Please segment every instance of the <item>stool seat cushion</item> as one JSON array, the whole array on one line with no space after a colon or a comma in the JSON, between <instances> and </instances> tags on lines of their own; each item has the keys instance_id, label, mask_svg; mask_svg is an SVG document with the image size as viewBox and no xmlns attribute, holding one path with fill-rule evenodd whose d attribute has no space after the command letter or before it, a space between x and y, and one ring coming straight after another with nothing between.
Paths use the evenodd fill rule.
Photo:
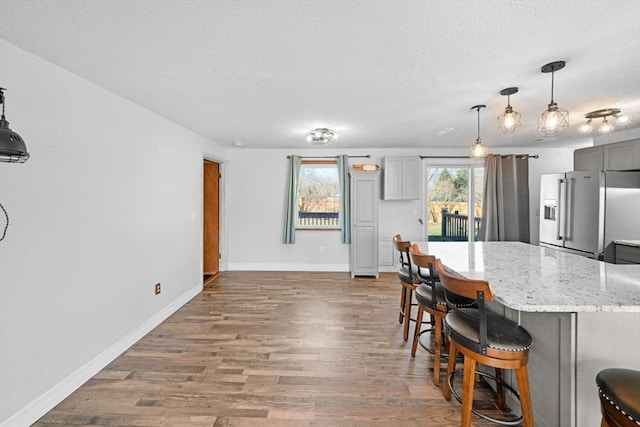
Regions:
<instances>
[{"instance_id":1,"label":"stool seat cushion","mask_svg":"<svg viewBox=\"0 0 640 427\"><path fill-rule=\"evenodd\" d=\"M623 413L628 418L640 425L640 371L617 368L610 368L599 372L596 377L596 381L600 394L604 396L608 401L612 403L614 408Z\"/></svg>"},{"instance_id":2,"label":"stool seat cushion","mask_svg":"<svg viewBox=\"0 0 640 427\"><path fill-rule=\"evenodd\" d=\"M532 341L531 335L523 328L516 323L507 319L493 312L486 312L487 320L487 347L501 351L523 351L530 348ZM450 311L445 318L445 327L448 334L458 343L476 353L482 353L479 334L479 310L471 308L463 308Z\"/></svg>"},{"instance_id":3,"label":"stool seat cushion","mask_svg":"<svg viewBox=\"0 0 640 427\"><path fill-rule=\"evenodd\" d=\"M411 272L410 272L409 268L403 266L398 269L398 278L403 282L409 284L413 284Z\"/></svg>"},{"instance_id":4,"label":"stool seat cushion","mask_svg":"<svg viewBox=\"0 0 640 427\"><path fill-rule=\"evenodd\" d=\"M445 305L444 290L438 282L433 285L436 286L436 299L435 304L432 297L432 287L428 285L421 284L416 288L415 295L417 301L424 306L434 309L438 309L437 308L436 304L440 304L443 306Z\"/></svg>"}]
</instances>

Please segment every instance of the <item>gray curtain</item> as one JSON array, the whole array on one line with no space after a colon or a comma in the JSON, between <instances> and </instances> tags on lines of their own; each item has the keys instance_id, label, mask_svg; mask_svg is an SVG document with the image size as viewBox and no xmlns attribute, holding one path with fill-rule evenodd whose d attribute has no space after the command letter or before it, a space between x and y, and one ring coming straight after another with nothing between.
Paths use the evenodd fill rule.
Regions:
<instances>
[{"instance_id":1,"label":"gray curtain","mask_svg":"<svg viewBox=\"0 0 640 427\"><path fill-rule=\"evenodd\" d=\"M348 163L348 155L338 155L336 159L339 181L340 200L339 213L339 218L341 230L341 242L345 244L350 244L350 193L349 178L348 174L349 170Z\"/></svg>"},{"instance_id":2,"label":"gray curtain","mask_svg":"<svg viewBox=\"0 0 640 427\"><path fill-rule=\"evenodd\" d=\"M298 182L301 160L298 156L292 154L290 161L288 181L285 205L285 209L283 233L283 244L291 244L295 243L295 235L297 204Z\"/></svg>"},{"instance_id":3,"label":"gray curtain","mask_svg":"<svg viewBox=\"0 0 640 427\"><path fill-rule=\"evenodd\" d=\"M485 167L484 196L482 211L482 218L478 240L491 241L519 241L530 242L529 227L529 195L528 172L528 157L512 155L507 156L499 155L488 155L483 166Z\"/></svg>"}]
</instances>

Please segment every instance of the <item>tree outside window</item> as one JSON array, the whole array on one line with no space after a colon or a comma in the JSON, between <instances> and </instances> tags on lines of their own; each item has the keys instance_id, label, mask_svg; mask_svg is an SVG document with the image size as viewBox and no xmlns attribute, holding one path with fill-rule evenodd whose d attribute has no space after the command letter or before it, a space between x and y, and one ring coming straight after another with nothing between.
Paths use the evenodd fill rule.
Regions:
<instances>
[{"instance_id":1,"label":"tree outside window","mask_svg":"<svg viewBox=\"0 0 640 427\"><path fill-rule=\"evenodd\" d=\"M337 164L334 160L323 161L304 160L300 168L298 187L297 207L298 211L297 220L297 228L339 228L339 208L340 196Z\"/></svg>"}]
</instances>

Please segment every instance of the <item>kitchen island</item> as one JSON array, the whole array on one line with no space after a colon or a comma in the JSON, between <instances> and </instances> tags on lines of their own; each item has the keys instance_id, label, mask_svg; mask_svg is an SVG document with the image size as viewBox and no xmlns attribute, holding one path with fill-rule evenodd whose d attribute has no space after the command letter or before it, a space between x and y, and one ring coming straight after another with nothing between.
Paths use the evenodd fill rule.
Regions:
<instances>
[{"instance_id":1,"label":"kitchen island","mask_svg":"<svg viewBox=\"0 0 640 427\"><path fill-rule=\"evenodd\" d=\"M466 277L487 280L493 288L495 301L491 308L526 328L534 338L528 364L534 414L536 426L559 427L596 427L600 425L600 406L595 381L596 373L605 368L620 367L640 370L640 265L623 265L611 264L548 248L517 242L420 242L420 250L440 258L445 265ZM511 401L512 407L519 408L518 404Z\"/></svg>"}]
</instances>

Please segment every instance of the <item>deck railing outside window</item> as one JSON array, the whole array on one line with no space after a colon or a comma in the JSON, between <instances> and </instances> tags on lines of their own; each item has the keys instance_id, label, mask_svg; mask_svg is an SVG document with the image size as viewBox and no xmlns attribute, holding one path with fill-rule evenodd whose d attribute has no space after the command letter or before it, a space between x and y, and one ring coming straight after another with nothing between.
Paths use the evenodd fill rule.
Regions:
<instances>
[{"instance_id":1,"label":"deck railing outside window","mask_svg":"<svg viewBox=\"0 0 640 427\"><path fill-rule=\"evenodd\" d=\"M339 227L339 212L299 212L298 225L303 227L308 226L332 226Z\"/></svg>"},{"instance_id":2,"label":"deck railing outside window","mask_svg":"<svg viewBox=\"0 0 640 427\"><path fill-rule=\"evenodd\" d=\"M446 209L442 209L442 214L441 233L443 241L468 241L468 215L460 215L457 210L450 214ZM480 227L481 217L474 217L474 239L477 239Z\"/></svg>"}]
</instances>

